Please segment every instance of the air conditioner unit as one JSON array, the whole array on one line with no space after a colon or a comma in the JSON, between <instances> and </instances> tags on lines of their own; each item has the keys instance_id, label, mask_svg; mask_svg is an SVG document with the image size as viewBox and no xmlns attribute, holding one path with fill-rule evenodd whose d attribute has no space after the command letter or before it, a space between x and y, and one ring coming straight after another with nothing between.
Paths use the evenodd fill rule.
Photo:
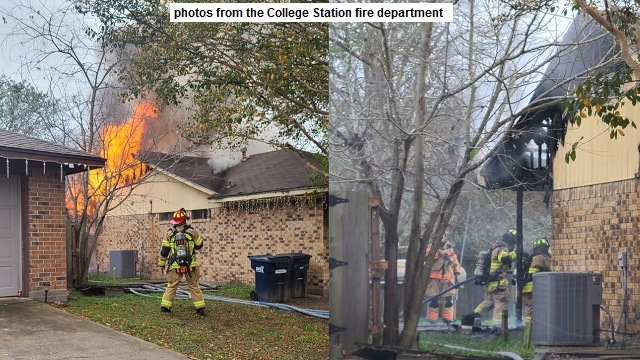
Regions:
<instances>
[{"instance_id":1,"label":"air conditioner unit","mask_svg":"<svg viewBox=\"0 0 640 360\"><path fill-rule=\"evenodd\" d=\"M599 344L600 306L602 302L602 277L601 273L583 272L547 272L533 274L533 315L532 334L534 344L553 346L586 346Z\"/></svg>"},{"instance_id":2,"label":"air conditioner unit","mask_svg":"<svg viewBox=\"0 0 640 360\"><path fill-rule=\"evenodd\" d=\"M115 251L110 251L109 257L110 261L109 273L118 278L130 278L136 276L136 272L137 250L119 250Z\"/></svg>"}]
</instances>

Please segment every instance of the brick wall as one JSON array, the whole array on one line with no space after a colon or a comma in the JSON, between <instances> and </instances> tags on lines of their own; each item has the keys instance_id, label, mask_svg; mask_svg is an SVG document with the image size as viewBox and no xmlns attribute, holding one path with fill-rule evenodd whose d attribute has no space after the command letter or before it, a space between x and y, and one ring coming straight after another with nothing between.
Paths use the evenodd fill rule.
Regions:
<instances>
[{"instance_id":1,"label":"brick wall","mask_svg":"<svg viewBox=\"0 0 640 360\"><path fill-rule=\"evenodd\" d=\"M624 251L628 252L628 314L627 331L640 331L640 323L636 317L640 317L640 182L636 179L554 191L553 197L552 220L553 236L552 249L554 264L553 271L588 271L601 272L603 276L603 304L612 314L616 325L620 316L622 298L621 271L617 258L618 252ZM601 329L611 329L608 318L601 312Z\"/></svg>"},{"instance_id":2,"label":"brick wall","mask_svg":"<svg viewBox=\"0 0 640 360\"><path fill-rule=\"evenodd\" d=\"M64 182L60 181L60 171L48 170L44 175L42 171L32 170L27 179L27 215L26 224L27 228L26 245L27 272L26 276L29 291L42 290L44 282L49 282L53 291L67 288L66 235L66 227L65 191Z\"/></svg>"},{"instance_id":3,"label":"brick wall","mask_svg":"<svg viewBox=\"0 0 640 360\"><path fill-rule=\"evenodd\" d=\"M205 241L203 249L198 252L198 262L201 268L201 277L203 282L240 282L253 284L255 276L250 266L249 255L275 254L297 252L302 252L312 256L309 264L307 290L310 294L328 296L329 269L328 264L328 231L325 219L327 214L323 203L319 201L313 204L297 201L279 201L265 207L242 201L224 210L216 209L210 219L193 219L188 222L201 234ZM109 266L109 250L138 250L139 270L143 277L162 278L161 273L155 265L159 254L162 236L169 227L168 222L159 222L156 214L143 215L117 216L108 217L102 233L97 242L95 264L99 271L106 272Z\"/></svg>"}]
</instances>

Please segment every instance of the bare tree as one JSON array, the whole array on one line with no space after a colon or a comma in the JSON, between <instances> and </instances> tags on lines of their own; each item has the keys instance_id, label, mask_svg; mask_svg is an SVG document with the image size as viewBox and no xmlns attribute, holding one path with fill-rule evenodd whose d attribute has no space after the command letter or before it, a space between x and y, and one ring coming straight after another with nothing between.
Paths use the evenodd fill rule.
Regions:
<instances>
[{"instance_id":1,"label":"bare tree","mask_svg":"<svg viewBox=\"0 0 640 360\"><path fill-rule=\"evenodd\" d=\"M486 15L500 14L491 1L471 1L458 4L460 16L452 24L334 24L331 34L334 47L331 78L331 184L346 189L366 188L380 202L387 269L385 277L384 343L408 347L415 346L415 335L421 304L434 258L459 197L472 172L485 162L508 138L516 120L525 114L559 105L564 97L549 97L545 103L526 106L550 56L558 44L554 18L537 14L518 13L499 18ZM396 265L402 223L409 227L406 238L408 244L403 305L397 302ZM404 315L402 331L400 333L400 309Z\"/></svg>"},{"instance_id":2,"label":"bare tree","mask_svg":"<svg viewBox=\"0 0 640 360\"><path fill-rule=\"evenodd\" d=\"M13 3L3 5L2 15L13 29L12 35L22 42L26 51L23 55L22 69L33 78L45 79L51 93L58 94L64 115L60 121L51 124L64 134L61 142L65 145L107 158L107 166L102 169L76 174L67 180L68 210L72 223L74 241L71 246L78 251L78 267L74 276L75 285L87 283L89 264L105 219L108 213L123 202L131 191L143 180L147 169L138 159L160 136L151 139L145 136L144 127L149 120L158 116L152 101L148 102L123 104L118 94L121 90L113 74L128 57L124 49L105 46L100 34L91 31L87 23L92 20L78 15L73 6L51 9Z\"/></svg>"}]
</instances>

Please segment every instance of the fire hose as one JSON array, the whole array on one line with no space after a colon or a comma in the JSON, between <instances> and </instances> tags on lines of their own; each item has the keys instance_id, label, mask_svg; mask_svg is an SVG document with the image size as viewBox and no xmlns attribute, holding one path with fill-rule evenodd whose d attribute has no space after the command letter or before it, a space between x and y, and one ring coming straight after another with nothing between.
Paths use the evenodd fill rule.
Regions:
<instances>
[{"instance_id":1,"label":"fire hose","mask_svg":"<svg viewBox=\"0 0 640 360\"><path fill-rule=\"evenodd\" d=\"M297 312L303 314L323 319L329 319L329 312L325 310L303 309L286 304L272 303L223 297L209 294L203 294L203 298L210 300L223 301L241 304L266 307L272 307L278 309ZM135 288L128 288L127 290L134 294L142 296L150 296L149 293L163 293L166 287L152 284L142 284L141 287ZM176 299L189 299L190 297L189 292L184 290L178 289L176 293Z\"/></svg>"},{"instance_id":2,"label":"fire hose","mask_svg":"<svg viewBox=\"0 0 640 360\"><path fill-rule=\"evenodd\" d=\"M476 279L476 275L471 277L464 280L465 281L458 282L448 288L445 289L439 292L434 295L427 298L422 301L422 305L429 302L433 299L437 298L442 295L459 287Z\"/></svg>"}]
</instances>

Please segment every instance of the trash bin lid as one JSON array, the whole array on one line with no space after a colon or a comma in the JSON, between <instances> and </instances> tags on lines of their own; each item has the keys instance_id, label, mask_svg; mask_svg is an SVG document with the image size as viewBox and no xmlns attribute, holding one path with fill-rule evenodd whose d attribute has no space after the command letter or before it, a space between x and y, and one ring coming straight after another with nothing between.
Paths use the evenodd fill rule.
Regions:
<instances>
[{"instance_id":1,"label":"trash bin lid","mask_svg":"<svg viewBox=\"0 0 640 360\"><path fill-rule=\"evenodd\" d=\"M251 260L271 260L269 259L273 256L270 254L265 254L261 255L250 255L247 257Z\"/></svg>"},{"instance_id":2,"label":"trash bin lid","mask_svg":"<svg viewBox=\"0 0 640 360\"><path fill-rule=\"evenodd\" d=\"M307 265L309 261L312 256L308 254L302 253L289 253L285 254L279 254L275 256L286 257L287 257L291 259L292 263L297 264L303 263Z\"/></svg>"},{"instance_id":3,"label":"trash bin lid","mask_svg":"<svg viewBox=\"0 0 640 360\"><path fill-rule=\"evenodd\" d=\"M309 258L313 256L308 254L303 253L299 253L291 252L293 253L277 254L276 256L290 257L295 258Z\"/></svg>"},{"instance_id":4,"label":"trash bin lid","mask_svg":"<svg viewBox=\"0 0 640 360\"><path fill-rule=\"evenodd\" d=\"M252 267L256 264L261 264L259 263L266 264L273 264L275 263L273 259L272 259L270 255L257 255L255 256L247 256L250 260Z\"/></svg>"}]
</instances>

